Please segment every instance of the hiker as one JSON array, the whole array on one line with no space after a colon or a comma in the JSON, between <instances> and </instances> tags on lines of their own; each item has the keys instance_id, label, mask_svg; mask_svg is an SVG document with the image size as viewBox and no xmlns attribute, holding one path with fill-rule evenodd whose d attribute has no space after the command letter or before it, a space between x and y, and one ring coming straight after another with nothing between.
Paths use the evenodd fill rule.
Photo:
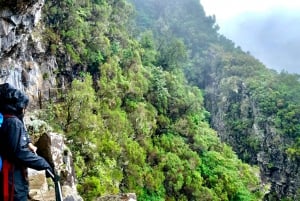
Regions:
<instances>
[{"instance_id":1,"label":"hiker","mask_svg":"<svg viewBox=\"0 0 300 201\"><path fill-rule=\"evenodd\" d=\"M0 111L3 115L4 119L0 129L0 155L3 161L3 165L0 177L0 201L27 201L29 189L27 174L27 167L38 170L45 170L49 169L53 173L53 169L46 160L35 153L37 149L31 142L23 122L23 119L29 100L25 94L6 83L7 84L0 85Z\"/></svg>"}]
</instances>

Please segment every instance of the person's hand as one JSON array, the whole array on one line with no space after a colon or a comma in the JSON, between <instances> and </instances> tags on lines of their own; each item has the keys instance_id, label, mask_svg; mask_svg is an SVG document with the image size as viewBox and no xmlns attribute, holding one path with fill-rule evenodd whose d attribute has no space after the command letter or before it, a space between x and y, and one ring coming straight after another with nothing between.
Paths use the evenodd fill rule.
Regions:
<instances>
[{"instance_id":1,"label":"person's hand","mask_svg":"<svg viewBox=\"0 0 300 201\"><path fill-rule=\"evenodd\" d=\"M50 178L54 181L52 182L56 182L60 181L60 177L55 171L48 169L46 169L46 177L48 178Z\"/></svg>"},{"instance_id":2,"label":"person's hand","mask_svg":"<svg viewBox=\"0 0 300 201\"><path fill-rule=\"evenodd\" d=\"M49 162L49 166L46 170L46 177L49 178L50 177L54 180L56 173L54 166L54 164L50 163Z\"/></svg>"},{"instance_id":3,"label":"person's hand","mask_svg":"<svg viewBox=\"0 0 300 201\"><path fill-rule=\"evenodd\" d=\"M46 177L48 178L52 178L53 181L55 179L55 175L53 170L51 169L46 169Z\"/></svg>"},{"instance_id":4,"label":"person's hand","mask_svg":"<svg viewBox=\"0 0 300 201\"><path fill-rule=\"evenodd\" d=\"M30 144L29 142L28 147L32 152L36 154L37 148L38 147L34 146L31 142Z\"/></svg>"}]
</instances>

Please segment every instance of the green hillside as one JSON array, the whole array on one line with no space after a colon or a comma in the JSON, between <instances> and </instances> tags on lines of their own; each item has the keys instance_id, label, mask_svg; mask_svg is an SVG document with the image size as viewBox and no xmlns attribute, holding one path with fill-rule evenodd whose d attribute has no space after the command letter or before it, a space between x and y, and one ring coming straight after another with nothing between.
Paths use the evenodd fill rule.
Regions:
<instances>
[{"instance_id":1,"label":"green hillside","mask_svg":"<svg viewBox=\"0 0 300 201\"><path fill-rule=\"evenodd\" d=\"M146 0L144 1L134 1L137 11L137 25L140 31L151 29L159 51L158 58L166 53L162 47L165 42L169 48L174 40L180 40L184 43L187 54L185 62L179 65L184 72L189 84L198 87L204 91L204 106L211 113L210 125L216 130L223 141L231 145L240 158L245 162L260 166L262 178L265 182L270 182L271 186L270 192L265 196L265 200L300 200L300 185L298 169L299 165L299 140L300 135L299 102L299 75L284 72L278 73L267 68L250 54L244 52L231 41L217 33L218 27L215 23L214 17L206 17L202 7L195 1L164 1ZM155 65L164 66L164 62Z\"/></svg>"},{"instance_id":2,"label":"green hillside","mask_svg":"<svg viewBox=\"0 0 300 201\"><path fill-rule=\"evenodd\" d=\"M245 163L259 164L255 158L258 152L263 150L260 139L247 134L252 131L253 122L260 124L272 123L280 136L286 137L287 143L279 149L295 160L299 160L299 98L299 75L280 74L266 69L262 64L250 55L235 47L234 43L217 33L218 28L213 17L207 17L198 0L143 0L126 1L122 0L62 0L60 1L46 1L43 18L46 26L44 38L48 46L49 54L56 56L60 68L57 74L67 76L71 83L63 103L49 105L46 119L56 130L64 133L74 156L79 191L86 201L103 195L121 192L136 192L139 200L155 201L190 200L251 201L262 200L264 189L260 181L258 169ZM248 115L247 102L239 102L244 99L236 92L242 89L249 95L259 110L259 116ZM222 99L215 98L217 93L228 101L222 104ZM219 131L219 124L223 125L224 130ZM225 136L232 136L232 140L228 140ZM224 114L226 118L218 118ZM227 146L224 142L234 147ZM234 151L238 153L240 160Z\"/></svg>"}]
</instances>

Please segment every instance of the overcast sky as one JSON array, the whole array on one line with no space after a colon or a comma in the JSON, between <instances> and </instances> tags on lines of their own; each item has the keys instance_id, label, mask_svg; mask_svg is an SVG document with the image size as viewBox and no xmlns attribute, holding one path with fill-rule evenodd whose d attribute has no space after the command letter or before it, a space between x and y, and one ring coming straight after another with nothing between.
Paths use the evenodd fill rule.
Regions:
<instances>
[{"instance_id":1,"label":"overcast sky","mask_svg":"<svg viewBox=\"0 0 300 201\"><path fill-rule=\"evenodd\" d=\"M269 68L272 68L278 71L285 70L291 73L296 73L300 74L300 28L299 24L300 20L300 1L296 0L200 0L207 15L216 15L217 24L220 26L220 33L235 42L236 45L241 47L244 51L248 51L257 58Z\"/></svg>"}]
</instances>

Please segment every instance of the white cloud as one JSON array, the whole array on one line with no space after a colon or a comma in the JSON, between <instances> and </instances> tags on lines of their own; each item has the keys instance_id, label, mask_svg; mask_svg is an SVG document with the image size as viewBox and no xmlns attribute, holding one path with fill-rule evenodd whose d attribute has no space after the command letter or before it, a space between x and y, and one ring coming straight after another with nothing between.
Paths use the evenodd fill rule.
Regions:
<instances>
[{"instance_id":1,"label":"white cloud","mask_svg":"<svg viewBox=\"0 0 300 201\"><path fill-rule=\"evenodd\" d=\"M271 12L275 9L284 10L300 10L300 1L292 0L200 0L201 4L202 4L207 15L215 15L218 21L222 22L238 16L241 14L246 13L259 14L267 12Z\"/></svg>"},{"instance_id":2,"label":"white cloud","mask_svg":"<svg viewBox=\"0 0 300 201\"><path fill-rule=\"evenodd\" d=\"M216 15L216 22L220 27L219 32L233 41L236 45L241 46L243 50L251 52L255 57L259 59L269 67L279 71L284 69L290 72L299 73L300 75L300 58L298 52L300 45L300 40L299 36L300 28L298 29L297 23L300 19L300 1L294 0L200 0L200 2L204 8L206 15Z\"/></svg>"}]
</instances>

